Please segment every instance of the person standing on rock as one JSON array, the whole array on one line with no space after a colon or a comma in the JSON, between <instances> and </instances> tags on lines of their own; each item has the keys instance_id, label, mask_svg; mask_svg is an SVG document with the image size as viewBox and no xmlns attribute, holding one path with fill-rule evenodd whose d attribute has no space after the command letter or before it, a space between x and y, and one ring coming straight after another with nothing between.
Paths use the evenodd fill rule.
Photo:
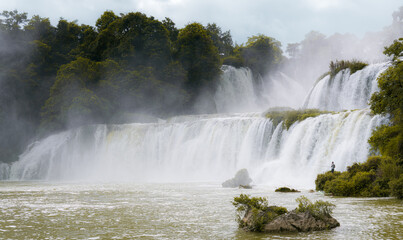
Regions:
<instances>
[{"instance_id":1,"label":"person standing on rock","mask_svg":"<svg viewBox=\"0 0 403 240\"><path fill-rule=\"evenodd\" d=\"M331 172L334 173L335 166L334 162L332 162L331 167Z\"/></svg>"}]
</instances>

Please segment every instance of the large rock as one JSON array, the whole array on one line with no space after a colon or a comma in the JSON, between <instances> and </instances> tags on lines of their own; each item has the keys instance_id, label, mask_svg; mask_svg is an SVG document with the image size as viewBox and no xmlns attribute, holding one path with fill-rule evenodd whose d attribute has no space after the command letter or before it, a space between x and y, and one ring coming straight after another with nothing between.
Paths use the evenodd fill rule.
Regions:
<instances>
[{"instance_id":1,"label":"large rock","mask_svg":"<svg viewBox=\"0 0 403 240\"><path fill-rule=\"evenodd\" d=\"M241 169L236 173L235 177L228 180L222 183L222 187L231 188L236 188L242 185L243 187L248 186L252 181L252 180L249 176L247 169Z\"/></svg>"},{"instance_id":2,"label":"large rock","mask_svg":"<svg viewBox=\"0 0 403 240\"><path fill-rule=\"evenodd\" d=\"M275 217L275 218L264 225L263 229L260 231L268 233L279 232L298 232L317 231L331 229L340 226L339 222L337 220L330 216L320 218L316 217L316 219L309 211L305 212L298 212L295 210L292 211ZM248 211L242 220L244 222L245 230L251 229L254 223L252 218L252 211ZM262 211L259 210L258 217L261 218L267 215Z\"/></svg>"},{"instance_id":3,"label":"large rock","mask_svg":"<svg viewBox=\"0 0 403 240\"><path fill-rule=\"evenodd\" d=\"M340 226L338 221L332 217L315 218L309 211L305 212L297 213L295 210L290 212L279 216L272 221L266 224L263 231L266 232L300 232L315 231L331 229Z\"/></svg>"}]
</instances>

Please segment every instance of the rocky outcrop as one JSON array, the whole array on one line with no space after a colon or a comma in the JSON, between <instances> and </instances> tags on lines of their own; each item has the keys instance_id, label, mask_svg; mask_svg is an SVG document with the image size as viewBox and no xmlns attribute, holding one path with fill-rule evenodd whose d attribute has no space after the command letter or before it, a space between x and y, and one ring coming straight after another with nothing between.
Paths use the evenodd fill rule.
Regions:
<instances>
[{"instance_id":1,"label":"rocky outcrop","mask_svg":"<svg viewBox=\"0 0 403 240\"><path fill-rule=\"evenodd\" d=\"M249 186L249 185L252 181L252 180L249 176L247 169L241 169L236 173L235 177L228 180L222 183L222 187L231 188L236 188L242 186Z\"/></svg>"},{"instance_id":2,"label":"rocky outcrop","mask_svg":"<svg viewBox=\"0 0 403 240\"><path fill-rule=\"evenodd\" d=\"M340 224L337 220L330 216L321 218L315 218L309 211L305 212L297 213L295 210L288 213L279 216L270 222L265 225L262 232L298 232L317 231L331 229L340 226Z\"/></svg>"},{"instance_id":3,"label":"rocky outcrop","mask_svg":"<svg viewBox=\"0 0 403 240\"><path fill-rule=\"evenodd\" d=\"M311 212L308 211L304 212L298 212L295 210L284 214L278 215L273 219L264 224L258 231L269 233L280 232L300 232L317 231L331 229L340 226L339 222L337 220L330 216L321 217L321 218L313 216ZM251 230L253 231L256 224L252 211L247 211L247 212L242 220L243 224L245 230ZM267 212L260 211L257 215L258 219L262 219L273 214L267 214Z\"/></svg>"}]
</instances>

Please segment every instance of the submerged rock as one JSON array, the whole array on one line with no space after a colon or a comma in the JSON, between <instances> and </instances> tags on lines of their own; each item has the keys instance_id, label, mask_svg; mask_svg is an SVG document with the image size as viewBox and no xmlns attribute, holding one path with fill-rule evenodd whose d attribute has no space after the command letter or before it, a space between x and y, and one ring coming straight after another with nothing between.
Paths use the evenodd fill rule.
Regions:
<instances>
[{"instance_id":1,"label":"submerged rock","mask_svg":"<svg viewBox=\"0 0 403 240\"><path fill-rule=\"evenodd\" d=\"M279 188L278 188L274 191L277 192L286 192L284 193L293 192L300 192L299 190L293 189L286 187L281 187Z\"/></svg>"},{"instance_id":2,"label":"submerged rock","mask_svg":"<svg viewBox=\"0 0 403 240\"><path fill-rule=\"evenodd\" d=\"M236 188L241 186L249 186L249 185L252 181L252 180L249 176L247 169L241 169L236 173L235 177L228 180L222 183L222 187L229 188Z\"/></svg>"}]
</instances>

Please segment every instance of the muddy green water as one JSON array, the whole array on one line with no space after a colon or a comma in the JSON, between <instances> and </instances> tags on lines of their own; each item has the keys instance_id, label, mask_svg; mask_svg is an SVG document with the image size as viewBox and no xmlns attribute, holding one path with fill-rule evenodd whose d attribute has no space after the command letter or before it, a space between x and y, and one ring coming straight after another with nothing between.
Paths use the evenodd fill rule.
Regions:
<instances>
[{"instance_id":1,"label":"muddy green water","mask_svg":"<svg viewBox=\"0 0 403 240\"><path fill-rule=\"evenodd\" d=\"M403 239L403 202L395 199L331 198L319 193L311 193L307 191L300 193L276 193L271 189L260 186L250 190L232 189L222 189L219 184L208 183L138 184L129 183L119 184L93 184L30 182L0 182L0 239ZM341 226L333 230L317 232L293 234L260 234L248 233L238 230L235 220L235 212L230 200L241 193L247 193L253 196L266 196L271 204L286 206L290 210L296 207L295 198L304 195L313 200L321 199L333 202L337 207L333 215L340 222Z\"/></svg>"}]
</instances>

